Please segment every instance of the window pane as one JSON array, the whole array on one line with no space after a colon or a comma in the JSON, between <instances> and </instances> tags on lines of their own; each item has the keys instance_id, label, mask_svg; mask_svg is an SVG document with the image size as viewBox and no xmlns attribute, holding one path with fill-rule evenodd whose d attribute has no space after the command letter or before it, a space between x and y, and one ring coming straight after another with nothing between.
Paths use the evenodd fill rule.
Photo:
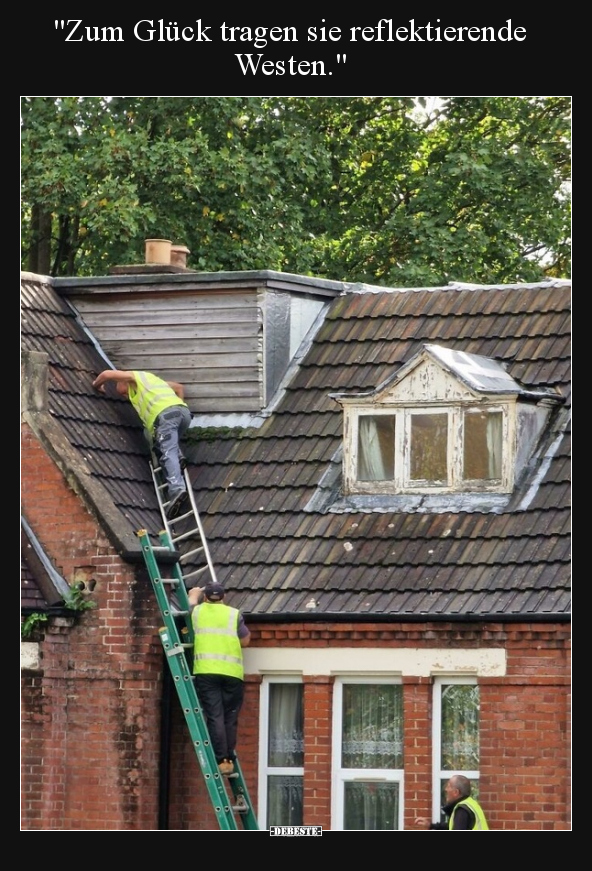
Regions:
<instances>
[{"instance_id":1,"label":"window pane","mask_svg":"<svg viewBox=\"0 0 592 871\"><path fill-rule=\"evenodd\" d=\"M397 769L403 767L403 720L402 689L401 685L378 684L374 685L343 684L343 723L342 768L380 768Z\"/></svg>"},{"instance_id":2,"label":"window pane","mask_svg":"<svg viewBox=\"0 0 592 871\"><path fill-rule=\"evenodd\" d=\"M303 765L304 750L303 727L303 688L301 683L290 683L286 684L272 683L269 686L269 725L268 748L268 765L272 767L299 767Z\"/></svg>"},{"instance_id":3,"label":"window pane","mask_svg":"<svg viewBox=\"0 0 592 871\"><path fill-rule=\"evenodd\" d=\"M447 469L447 440L448 414L411 414L410 464L410 479L415 480L424 480L446 484L448 476Z\"/></svg>"},{"instance_id":4,"label":"window pane","mask_svg":"<svg viewBox=\"0 0 592 871\"><path fill-rule=\"evenodd\" d=\"M362 481L394 480L394 455L395 417L388 415L373 416L369 415L360 415L358 421L358 468L357 479Z\"/></svg>"},{"instance_id":5,"label":"window pane","mask_svg":"<svg viewBox=\"0 0 592 871\"><path fill-rule=\"evenodd\" d=\"M454 684L442 686L442 715L441 734L442 770L460 772L464 770L479 770L479 685L466 685Z\"/></svg>"},{"instance_id":6,"label":"window pane","mask_svg":"<svg viewBox=\"0 0 592 871\"><path fill-rule=\"evenodd\" d=\"M395 782L387 783L365 782L345 782L345 791L344 830L391 830L398 829L399 805L399 784Z\"/></svg>"},{"instance_id":7,"label":"window pane","mask_svg":"<svg viewBox=\"0 0 592 871\"><path fill-rule=\"evenodd\" d=\"M301 825L303 821L303 778L298 776L278 776L268 777L268 825Z\"/></svg>"},{"instance_id":8,"label":"window pane","mask_svg":"<svg viewBox=\"0 0 592 871\"><path fill-rule=\"evenodd\" d=\"M482 410L478 412L466 412L464 416L464 466L463 475L464 479L472 479L489 480L501 478L502 436L502 426L503 416L501 412L489 412Z\"/></svg>"}]
</instances>

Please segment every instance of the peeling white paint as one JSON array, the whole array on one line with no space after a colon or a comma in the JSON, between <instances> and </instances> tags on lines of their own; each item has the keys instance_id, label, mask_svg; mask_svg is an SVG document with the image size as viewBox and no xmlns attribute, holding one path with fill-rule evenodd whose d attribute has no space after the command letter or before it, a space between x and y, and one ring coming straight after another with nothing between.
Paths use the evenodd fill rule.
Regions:
<instances>
[{"instance_id":1,"label":"peeling white paint","mask_svg":"<svg viewBox=\"0 0 592 871\"><path fill-rule=\"evenodd\" d=\"M21 642L21 669L33 669L38 670L40 667L39 644L36 642Z\"/></svg>"},{"instance_id":2,"label":"peeling white paint","mask_svg":"<svg viewBox=\"0 0 592 871\"><path fill-rule=\"evenodd\" d=\"M421 676L466 675L496 677L506 675L506 651L502 648L463 649L373 648L324 648L322 658L317 648L249 648L244 649L244 665L246 674L342 675L369 674L383 675L388 674Z\"/></svg>"}]
</instances>

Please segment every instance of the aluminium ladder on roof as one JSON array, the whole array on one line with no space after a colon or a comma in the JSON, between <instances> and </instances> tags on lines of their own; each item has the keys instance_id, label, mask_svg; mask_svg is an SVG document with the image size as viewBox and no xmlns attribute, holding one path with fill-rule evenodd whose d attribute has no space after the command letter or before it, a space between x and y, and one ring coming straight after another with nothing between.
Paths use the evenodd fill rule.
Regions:
<instances>
[{"instance_id":1,"label":"aluminium ladder on roof","mask_svg":"<svg viewBox=\"0 0 592 871\"><path fill-rule=\"evenodd\" d=\"M165 625L159 629L159 635L173 679L212 805L221 829L229 830L241 828L255 831L259 828L238 758L234 762L234 774L224 776L220 774L202 709L192 680L191 667L194 634L187 592L187 580L207 573L207 581L216 579L202 525L196 507L187 468L184 472L191 510L171 520L167 520L165 512L166 504L162 495L165 489L161 482L163 474L154 461L151 468L165 529L159 533L159 545L153 545L146 530L138 530L144 559ZM232 793L230 802L225 779Z\"/></svg>"}]
</instances>

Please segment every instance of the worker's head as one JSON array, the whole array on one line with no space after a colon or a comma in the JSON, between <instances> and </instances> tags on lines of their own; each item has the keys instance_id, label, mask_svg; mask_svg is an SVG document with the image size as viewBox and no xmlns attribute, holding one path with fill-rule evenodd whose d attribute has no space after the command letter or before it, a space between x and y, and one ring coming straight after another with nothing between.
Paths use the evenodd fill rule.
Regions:
<instances>
[{"instance_id":1,"label":"worker's head","mask_svg":"<svg viewBox=\"0 0 592 871\"><path fill-rule=\"evenodd\" d=\"M225 590L223 585L217 582L209 582L204 589L204 594L207 601L212 602L219 602L223 601L225 594Z\"/></svg>"},{"instance_id":2,"label":"worker's head","mask_svg":"<svg viewBox=\"0 0 592 871\"><path fill-rule=\"evenodd\" d=\"M448 781L445 786L445 793L447 803L455 800L469 797L471 794L471 785L469 779L462 775L453 775Z\"/></svg>"},{"instance_id":3,"label":"worker's head","mask_svg":"<svg viewBox=\"0 0 592 871\"><path fill-rule=\"evenodd\" d=\"M129 383L122 381L117 381L115 385L116 390L117 394L121 396L128 397L129 389Z\"/></svg>"}]
</instances>

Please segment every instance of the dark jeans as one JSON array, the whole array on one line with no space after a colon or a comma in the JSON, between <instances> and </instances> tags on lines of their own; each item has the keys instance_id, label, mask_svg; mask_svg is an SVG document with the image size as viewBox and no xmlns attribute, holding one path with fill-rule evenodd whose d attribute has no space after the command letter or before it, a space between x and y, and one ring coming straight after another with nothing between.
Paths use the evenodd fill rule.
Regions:
<instances>
[{"instance_id":1,"label":"dark jeans","mask_svg":"<svg viewBox=\"0 0 592 871\"><path fill-rule=\"evenodd\" d=\"M205 717L217 763L224 759L233 759L235 754L239 713L243 704L244 692L244 682L240 679L224 675L212 674L199 674L193 676L196 692Z\"/></svg>"},{"instance_id":2,"label":"dark jeans","mask_svg":"<svg viewBox=\"0 0 592 871\"><path fill-rule=\"evenodd\" d=\"M169 489L169 494L186 489L185 483L180 464L180 439L188 429L191 422L191 413L187 406L177 405L169 408L159 414L154 424L153 447L164 473Z\"/></svg>"}]
</instances>

